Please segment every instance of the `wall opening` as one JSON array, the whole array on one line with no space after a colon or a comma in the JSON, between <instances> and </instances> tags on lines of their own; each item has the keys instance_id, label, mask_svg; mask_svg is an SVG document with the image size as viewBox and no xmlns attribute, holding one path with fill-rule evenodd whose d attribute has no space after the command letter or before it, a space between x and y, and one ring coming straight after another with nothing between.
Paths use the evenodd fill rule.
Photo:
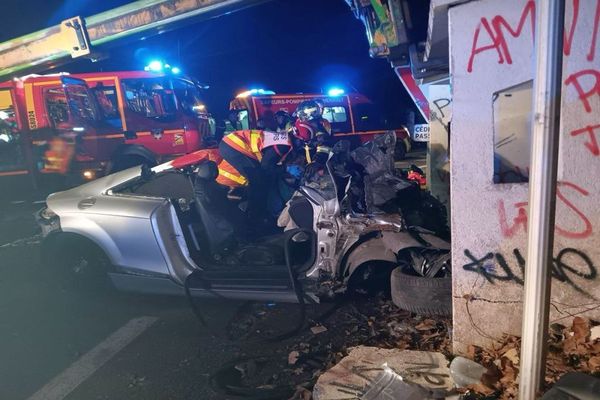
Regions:
<instances>
[{"instance_id":1,"label":"wall opening","mask_svg":"<svg viewBox=\"0 0 600 400\"><path fill-rule=\"evenodd\" d=\"M529 174L531 139L532 92L533 83L531 80L494 93L492 97L494 128L494 171L493 182L497 184L510 183L527 183L529 179Z\"/></svg>"}]
</instances>

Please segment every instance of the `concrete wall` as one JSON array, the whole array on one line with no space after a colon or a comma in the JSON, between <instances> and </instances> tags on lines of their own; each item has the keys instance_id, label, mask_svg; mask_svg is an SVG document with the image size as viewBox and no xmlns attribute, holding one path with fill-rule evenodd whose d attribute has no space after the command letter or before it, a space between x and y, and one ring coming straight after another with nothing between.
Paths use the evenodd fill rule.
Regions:
<instances>
[{"instance_id":1,"label":"concrete wall","mask_svg":"<svg viewBox=\"0 0 600 400\"><path fill-rule=\"evenodd\" d=\"M453 103L451 146L451 184L454 305L454 351L464 352L467 344L489 344L505 333L520 334L523 271L525 267L528 183L494 184L494 135L493 94L533 79L533 45L532 22L535 2L524 0L480 0L452 7L449 11L450 65L452 79ZM600 135L600 44L598 28L600 12L600 0L567 0L566 36L559 174L560 187L557 202L557 221L551 321L569 323L572 315L588 310L587 315L600 319L600 278L597 271L600 259L600 151L597 141Z\"/></svg>"},{"instance_id":2,"label":"concrete wall","mask_svg":"<svg viewBox=\"0 0 600 400\"><path fill-rule=\"evenodd\" d=\"M449 174L450 170L449 155L449 135L450 123L452 116L452 105L449 82L446 81L428 85L428 96L430 115L429 123L430 127L430 140L428 144L427 161L427 166L428 188L434 197L441 201L450 212L450 179Z\"/></svg>"}]
</instances>

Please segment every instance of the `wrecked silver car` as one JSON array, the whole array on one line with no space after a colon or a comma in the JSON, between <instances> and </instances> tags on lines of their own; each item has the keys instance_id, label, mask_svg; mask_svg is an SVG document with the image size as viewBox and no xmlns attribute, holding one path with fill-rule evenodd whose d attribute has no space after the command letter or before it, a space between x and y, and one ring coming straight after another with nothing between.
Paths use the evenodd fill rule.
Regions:
<instances>
[{"instance_id":1,"label":"wrecked silver car","mask_svg":"<svg viewBox=\"0 0 600 400\"><path fill-rule=\"evenodd\" d=\"M292 302L317 301L344 292L350 281L364 279L379 269L389 275L393 268L412 267L414 278L443 276L447 279L449 243L430 230L409 225L399 207L386 213L386 205L411 183L393 174L393 163L386 154L386 147L394 146L385 135L380 141L352 152L340 144L328 162L326 170L314 179L306 181L288 202L279 219L280 231L267 236L249 235L238 202L228 199L226 190L215 182L218 171L209 151L200 151L150 169L137 167L113 174L73 189L50 195L38 218L45 236L44 246L48 258L77 269L105 268L114 286L123 290L161 294L187 294L191 296L215 296L227 298ZM101 263L90 259L93 255L105 261ZM422 286L417 285L416 291L423 292Z\"/></svg>"}]
</instances>

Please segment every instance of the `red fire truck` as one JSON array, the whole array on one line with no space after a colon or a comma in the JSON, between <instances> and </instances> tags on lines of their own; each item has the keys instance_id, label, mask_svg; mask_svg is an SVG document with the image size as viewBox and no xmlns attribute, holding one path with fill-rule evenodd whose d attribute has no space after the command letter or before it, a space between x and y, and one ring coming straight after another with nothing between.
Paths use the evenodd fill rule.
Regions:
<instances>
[{"instance_id":1,"label":"red fire truck","mask_svg":"<svg viewBox=\"0 0 600 400\"><path fill-rule=\"evenodd\" d=\"M256 129L259 119L269 129L276 129L275 112L282 110L292 114L301 102L307 100L320 100L324 105L323 117L331 123L332 133L335 137L347 139L357 145L370 140L376 135L392 130L396 132L397 139L396 154L396 159L403 159L405 155L411 148L410 135L405 127L392 127L385 119L376 105L364 95L357 93L335 95L313 94L268 94L263 90L245 91L230 102L230 111L237 111L238 127L245 129Z\"/></svg>"},{"instance_id":2,"label":"red fire truck","mask_svg":"<svg viewBox=\"0 0 600 400\"><path fill-rule=\"evenodd\" d=\"M0 178L4 179L3 189L8 185L25 189L51 182L56 175L68 176L73 183L139 164L151 164L199 149L206 145L204 140L210 133L209 117L201 101L199 87L190 79L152 72L135 71L131 72L109 72L75 75L61 74L41 76L33 75L0 83Z\"/></svg>"}]
</instances>

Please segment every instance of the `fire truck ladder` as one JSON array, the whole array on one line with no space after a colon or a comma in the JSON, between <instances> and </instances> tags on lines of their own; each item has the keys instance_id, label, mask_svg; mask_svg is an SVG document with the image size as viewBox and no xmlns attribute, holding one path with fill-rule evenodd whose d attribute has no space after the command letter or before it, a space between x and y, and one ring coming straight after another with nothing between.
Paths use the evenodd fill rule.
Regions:
<instances>
[{"instance_id":1,"label":"fire truck ladder","mask_svg":"<svg viewBox=\"0 0 600 400\"><path fill-rule=\"evenodd\" d=\"M269 0L141 0L86 18L77 16L64 21L58 25L23 36L0 44L0 79L7 78L19 73L43 71L55 67L71 58L86 56L94 58L92 52L95 47L138 34L142 34L146 37L173 29L179 25L215 17L249 7Z\"/></svg>"}]
</instances>

